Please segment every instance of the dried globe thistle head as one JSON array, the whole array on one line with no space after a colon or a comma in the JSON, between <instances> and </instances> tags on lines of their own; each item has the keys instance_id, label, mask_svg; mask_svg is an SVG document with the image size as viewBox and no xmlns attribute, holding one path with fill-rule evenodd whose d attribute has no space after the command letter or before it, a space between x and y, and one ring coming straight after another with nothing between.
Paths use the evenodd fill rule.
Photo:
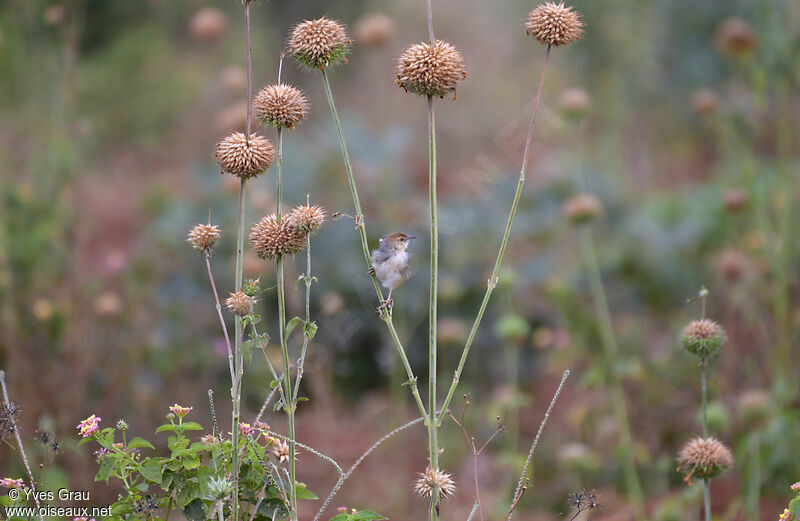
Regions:
<instances>
[{"instance_id":1,"label":"dried globe thistle head","mask_svg":"<svg viewBox=\"0 0 800 521\"><path fill-rule=\"evenodd\" d=\"M427 499L431 498L436 489L439 501L451 496L455 491L456 486L451 474L439 470L435 470L428 467L424 473L418 473L419 477L414 483L414 490L419 496Z\"/></svg>"},{"instance_id":2,"label":"dried globe thistle head","mask_svg":"<svg viewBox=\"0 0 800 521\"><path fill-rule=\"evenodd\" d=\"M563 214L570 223L575 225L579 225L591 222L599 216L603 211L602 203L592 194L579 194L570 198L564 203L563 210Z\"/></svg>"},{"instance_id":3,"label":"dried globe thistle head","mask_svg":"<svg viewBox=\"0 0 800 521\"><path fill-rule=\"evenodd\" d=\"M206 224L198 224L191 229L188 235L187 241L192 244L192 247L202 253L210 253L210 252L221 234L218 226Z\"/></svg>"},{"instance_id":4,"label":"dried globe thistle head","mask_svg":"<svg viewBox=\"0 0 800 521\"><path fill-rule=\"evenodd\" d=\"M252 226L249 237L252 249L260 258L267 260L273 260L282 255L293 255L303 250L305 246L305 234L295 227L290 218L282 218L279 223L274 213L263 217Z\"/></svg>"},{"instance_id":5,"label":"dried globe thistle head","mask_svg":"<svg viewBox=\"0 0 800 521\"><path fill-rule=\"evenodd\" d=\"M557 4L549 1L534 8L529 14L525 25L526 33L533 36L542 44L550 46L560 46L569 44L581 38L583 25L578 12L572 7L566 7L563 2Z\"/></svg>"},{"instance_id":6,"label":"dried globe thistle head","mask_svg":"<svg viewBox=\"0 0 800 521\"><path fill-rule=\"evenodd\" d=\"M295 26L287 42L289 52L304 66L310 69L322 69L346 60L346 56L349 51L350 41L345 26L339 22L323 16L322 18L304 21Z\"/></svg>"},{"instance_id":7,"label":"dried globe thistle head","mask_svg":"<svg viewBox=\"0 0 800 521\"><path fill-rule=\"evenodd\" d=\"M587 113L590 107L590 99L588 94L585 90L578 88L568 88L563 91L559 98L559 104L565 116L574 119L579 119Z\"/></svg>"},{"instance_id":8,"label":"dried globe thistle head","mask_svg":"<svg viewBox=\"0 0 800 521\"><path fill-rule=\"evenodd\" d=\"M684 480L691 485L691 477L704 478L713 478L719 475L733 464L733 457L729 449L720 441L712 437L706 438L696 437L685 444L678 453L678 471L685 473Z\"/></svg>"},{"instance_id":9,"label":"dried globe thistle head","mask_svg":"<svg viewBox=\"0 0 800 521\"><path fill-rule=\"evenodd\" d=\"M262 123L276 127L293 129L296 123L302 120L308 109L308 100L300 89L290 85L282 84L266 85L257 95L254 101L256 115Z\"/></svg>"},{"instance_id":10,"label":"dried globe thistle head","mask_svg":"<svg viewBox=\"0 0 800 521\"><path fill-rule=\"evenodd\" d=\"M716 32L715 41L718 51L723 55L735 58L745 58L757 47L758 43L757 35L750 25L745 21L739 18L732 17L724 20Z\"/></svg>"},{"instance_id":11,"label":"dried globe thistle head","mask_svg":"<svg viewBox=\"0 0 800 521\"><path fill-rule=\"evenodd\" d=\"M384 45L395 35L396 27L394 20L384 13L370 13L363 16L355 23L354 32L356 43L374 47L378 47Z\"/></svg>"},{"instance_id":12,"label":"dried globe thistle head","mask_svg":"<svg viewBox=\"0 0 800 521\"><path fill-rule=\"evenodd\" d=\"M268 169L275 157L275 152L274 148L269 140L256 134L251 134L248 140L243 132L232 132L216 145L215 154L216 159L222 171L244 179L258 176Z\"/></svg>"},{"instance_id":13,"label":"dried globe thistle head","mask_svg":"<svg viewBox=\"0 0 800 521\"><path fill-rule=\"evenodd\" d=\"M751 271L751 262L747 255L738 249L729 248L719 253L714 260L714 264L717 271L723 279L732 284L739 282L747 278Z\"/></svg>"},{"instance_id":14,"label":"dried globe thistle head","mask_svg":"<svg viewBox=\"0 0 800 521\"><path fill-rule=\"evenodd\" d=\"M275 440L273 452L274 456L279 459L279 463L283 463L284 461L288 461L290 455L289 452L289 446L287 442L279 440Z\"/></svg>"},{"instance_id":15,"label":"dried globe thistle head","mask_svg":"<svg viewBox=\"0 0 800 521\"><path fill-rule=\"evenodd\" d=\"M735 213L743 209L749 201L748 193L744 189L736 187L727 189L724 195L724 208L729 213Z\"/></svg>"},{"instance_id":16,"label":"dried globe thistle head","mask_svg":"<svg viewBox=\"0 0 800 521\"><path fill-rule=\"evenodd\" d=\"M702 88L695 90L691 97L691 106L694 111L701 116L709 116L715 113L717 109L718 101L717 95L714 90L707 88Z\"/></svg>"},{"instance_id":17,"label":"dried globe thistle head","mask_svg":"<svg viewBox=\"0 0 800 521\"><path fill-rule=\"evenodd\" d=\"M424 42L408 46L398 58L396 70L396 83L405 90L421 95L442 97L451 92L455 92L458 83L467 77L464 58L454 45L437 39L434 43Z\"/></svg>"},{"instance_id":18,"label":"dried globe thistle head","mask_svg":"<svg viewBox=\"0 0 800 521\"><path fill-rule=\"evenodd\" d=\"M294 227L303 233L314 233L325 222L326 214L324 210L319 206L306 204L295 207L290 213L288 218Z\"/></svg>"},{"instance_id":19,"label":"dried globe thistle head","mask_svg":"<svg viewBox=\"0 0 800 521\"><path fill-rule=\"evenodd\" d=\"M191 19L189 25L190 32L195 39L204 43L212 43L218 41L227 34L228 26L227 15L218 9L210 7L203 7L196 12Z\"/></svg>"},{"instance_id":20,"label":"dried globe thistle head","mask_svg":"<svg viewBox=\"0 0 800 521\"><path fill-rule=\"evenodd\" d=\"M252 307L256 303L255 299L249 296L243 291L240 290L233 293L226 299L225 303L229 310L239 317L244 317L250 315Z\"/></svg>"},{"instance_id":21,"label":"dried globe thistle head","mask_svg":"<svg viewBox=\"0 0 800 521\"><path fill-rule=\"evenodd\" d=\"M684 348L689 352L704 359L708 358L714 355L722 345L725 339L725 334L721 326L714 321L709 319L693 321L687 325L682 334L681 341Z\"/></svg>"}]
</instances>

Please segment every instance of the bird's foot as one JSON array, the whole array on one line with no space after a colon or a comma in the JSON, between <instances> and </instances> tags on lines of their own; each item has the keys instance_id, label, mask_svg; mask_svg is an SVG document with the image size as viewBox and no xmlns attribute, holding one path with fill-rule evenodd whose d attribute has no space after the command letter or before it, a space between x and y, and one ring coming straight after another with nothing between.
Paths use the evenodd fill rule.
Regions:
<instances>
[{"instance_id":1,"label":"bird's foot","mask_svg":"<svg viewBox=\"0 0 800 521\"><path fill-rule=\"evenodd\" d=\"M375 269L374 267L370 267L368 270L368 274L371 276L375 276Z\"/></svg>"},{"instance_id":2,"label":"bird's foot","mask_svg":"<svg viewBox=\"0 0 800 521\"><path fill-rule=\"evenodd\" d=\"M390 297L386 299L381 301L381 303L378 308L378 310L387 310L391 312L391 311L393 307L393 301Z\"/></svg>"}]
</instances>

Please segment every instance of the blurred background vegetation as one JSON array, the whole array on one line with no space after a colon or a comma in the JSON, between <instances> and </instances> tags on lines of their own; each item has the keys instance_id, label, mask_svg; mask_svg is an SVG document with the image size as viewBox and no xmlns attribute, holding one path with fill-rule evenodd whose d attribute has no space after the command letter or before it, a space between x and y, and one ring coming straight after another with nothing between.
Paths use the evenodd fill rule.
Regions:
<instances>
[{"instance_id":1,"label":"blurred background vegetation","mask_svg":"<svg viewBox=\"0 0 800 521\"><path fill-rule=\"evenodd\" d=\"M535 486L522 498L518 519L552 519L567 513L566 495L581 488L596 489L604 506L596 519L630 519L608 381L613 373L623 380L638 466L653 520L698 520L700 487L686 487L675 470L675 452L683 442L699 432L697 363L681 352L677 338L684 325L701 314L699 300L688 302L704 284L710 290L706 314L724 325L729 339L712 370L711 430L734 450L736 467L714 484L714 511L723 519L770 519L781 510L800 468L798 387L800 162L800 4L791 0L689 1L575 0L587 26L584 40L552 55L531 167L504 272L459 388L472 398L466 426L480 441L493 432L497 415L508 428L479 459L484 513L506 509L518 469L563 369L573 372L536 459ZM76 447L76 423L93 412L110 424L121 417L148 438L173 402L194 406L197 420L208 425L206 390L225 398L229 386L224 350L202 261L184 240L189 227L210 217L225 233L212 260L221 293L232 288L237 183L219 174L213 159L213 144L231 129L244 129L245 107L243 11L235 0L4 0L0 9L0 368L6 368L12 399L21 405L22 436L34 449L36 429L56 432L62 447L46 477L51 486L91 487L97 498L114 498L117 492L93 485L94 456ZM466 57L469 71L456 99L438 103L441 216L441 375L450 376L479 303L511 202L543 49L524 33L522 21L533 5L524 1L435 0L436 33L456 44ZM275 79L284 40L294 22L326 14L355 28L350 62L331 76L353 157L371 239L398 229L426 236L427 127L424 102L394 85L393 61L405 45L427 38L423 2L261 0L254 6L254 90ZM381 324L350 219L328 223L315 240L313 310L320 328L306 366L305 393L311 399L300 408L298 438L347 465L380 436L414 416L392 346ZM311 115L284 139L285 192L290 203L311 200L331 211L352 211L336 137L319 79L286 61L283 76L305 90L312 102ZM373 509L396 520L424 516L425 502L410 500L410 481L425 467L424 428L387 443L345 486L335 505ZM612 361L605 359L579 232L563 218L563 203L578 192L594 193L605 207L601 218L587 229L594 239L620 349ZM395 317L418 373L424 374L427 279L419 274L395 293ZM460 484L456 499L442 505L443 518L465 517L472 505L472 459L460 429L447 422L442 459ZM243 383L246 411L256 414L270 383L264 361L254 358ZM302 454L300 477L320 496L335 482L335 472ZM252 183L247 222L274 207L270 174ZM272 267L247 257L244 272L271 287ZM0 451L0 475L22 474L10 449ZM274 291L266 291L258 310L274 330ZM427 264L426 239L414 245L415 263L423 273ZM303 308L300 288L287 296L296 315ZM283 417L273 414L266 421L281 429ZM32 450L35 465L51 457ZM230 414L220 398L219 415Z\"/></svg>"}]
</instances>

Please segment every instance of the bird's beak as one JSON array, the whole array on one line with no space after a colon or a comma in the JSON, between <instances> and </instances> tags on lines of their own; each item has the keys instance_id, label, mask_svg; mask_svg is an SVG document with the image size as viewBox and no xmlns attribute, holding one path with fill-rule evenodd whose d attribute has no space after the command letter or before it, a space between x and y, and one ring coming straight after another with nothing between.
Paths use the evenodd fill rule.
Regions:
<instances>
[{"instance_id":1,"label":"bird's beak","mask_svg":"<svg viewBox=\"0 0 800 521\"><path fill-rule=\"evenodd\" d=\"M409 237L408 235L408 239L414 239L418 238L414 235L410 235Z\"/></svg>"}]
</instances>

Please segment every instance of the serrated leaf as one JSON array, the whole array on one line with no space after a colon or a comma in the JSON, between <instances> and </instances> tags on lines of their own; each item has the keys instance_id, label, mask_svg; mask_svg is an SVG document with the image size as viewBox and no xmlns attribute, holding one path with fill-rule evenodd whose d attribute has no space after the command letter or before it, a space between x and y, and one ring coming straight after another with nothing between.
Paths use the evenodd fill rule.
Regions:
<instances>
[{"instance_id":1,"label":"serrated leaf","mask_svg":"<svg viewBox=\"0 0 800 521\"><path fill-rule=\"evenodd\" d=\"M183 461L183 467L187 470L192 470L197 469L200 465L200 459L198 458L189 458Z\"/></svg>"},{"instance_id":2,"label":"serrated leaf","mask_svg":"<svg viewBox=\"0 0 800 521\"><path fill-rule=\"evenodd\" d=\"M294 317L286 324L286 328L285 337L288 339L292 331L300 324L304 322L303 318L298 317Z\"/></svg>"},{"instance_id":3,"label":"serrated leaf","mask_svg":"<svg viewBox=\"0 0 800 521\"><path fill-rule=\"evenodd\" d=\"M133 437L128 444L128 448L144 448L155 449L155 447L148 441L142 438L138 437Z\"/></svg>"},{"instance_id":4,"label":"serrated leaf","mask_svg":"<svg viewBox=\"0 0 800 521\"><path fill-rule=\"evenodd\" d=\"M315 494L307 489L305 483L295 482L296 486L295 487L296 497L299 499L304 499L315 500L319 499Z\"/></svg>"},{"instance_id":5,"label":"serrated leaf","mask_svg":"<svg viewBox=\"0 0 800 521\"><path fill-rule=\"evenodd\" d=\"M184 422L182 425L183 429L189 431L195 431L202 430L203 428L199 423L195 422Z\"/></svg>"},{"instance_id":6,"label":"serrated leaf","mask_svg":"<svg viewBox=\"0 0 800 521\"><path fill-rule=\"evenodd\" d=\"M181 509L185 508L189 503L198 498L200 491L199 486L195 483L191 482L187 482L179 491L176 498L176 502Z\"/></svg>"},{"instance_id":7,"label":"serrated leaf","mask_svg":"<svg viewBox=\"0 0 800 521\"><path fill-rule=\"evenodd\" d=\"M161 462L153 460L147 460L140 465L139 473L148 481L160 484L162 483L163 465Z\"/></svg>"},{"instance_id":8,"label":"serrated leaf","mask_svg":"<svg viewBox=\"0 0 800 521\"><path fill-rule=\"evenodd\" d=\"M202 500L198 498L199 499L194 499L190 502L183 508L183 512L186 518L191 521L205 521L207 517L205 506Z\"/></svg>"},{"instance_id":9,"label":"serrated leaf","mask_svg":"<svg viewBox=\"0 0 800 521\"><path fill-rule=\"evenodd\" d=\"M316 333L318 328L315 322L309 322L305 322L304 327L304 337L309 340L313 339Z\"/></svg>"},{"instance_id":10,"label":"serrated leaf","mask_svg":"<svg viewBox=\"0 0 800 521\"><path fill-rule=\"evenodd\" d=\"M111 460L112 458L107 457L101 462L100 467L95 477L95 481L104 481L107 483L114 466Z\"/></svg>"},{"instance_id":11,"label":"serrated leaf","mask_svg":"<svg viewBox=\"0 0 800 521\"><path fill-rule=\"evenodd\" d=\"M155 432L158 433L168 431L174 432L177 430L177 426L172 424L165 424L158 427Z\"/></svg>"},{"instance_id":12,"label":"serrated leaf","mask_svg":"<svg viewBox=\"0 0 800 521\"><path fill-rule=\"evenodd\" d=\"M791 500L788 506L789 510L796 519L800 517L800 495Z\"/></svg>"},{"instance_id":13,"label":"serrated leaf","mask_svg":"<svg viewBox=\"0 0 800 521\"><path fill-rule=\"evenodd\" d=\"M384 520L389 519L373 511L369 510L362 510L353 515L352 518L357 521L376 521Z\"/></svg>"}]
</instances>

